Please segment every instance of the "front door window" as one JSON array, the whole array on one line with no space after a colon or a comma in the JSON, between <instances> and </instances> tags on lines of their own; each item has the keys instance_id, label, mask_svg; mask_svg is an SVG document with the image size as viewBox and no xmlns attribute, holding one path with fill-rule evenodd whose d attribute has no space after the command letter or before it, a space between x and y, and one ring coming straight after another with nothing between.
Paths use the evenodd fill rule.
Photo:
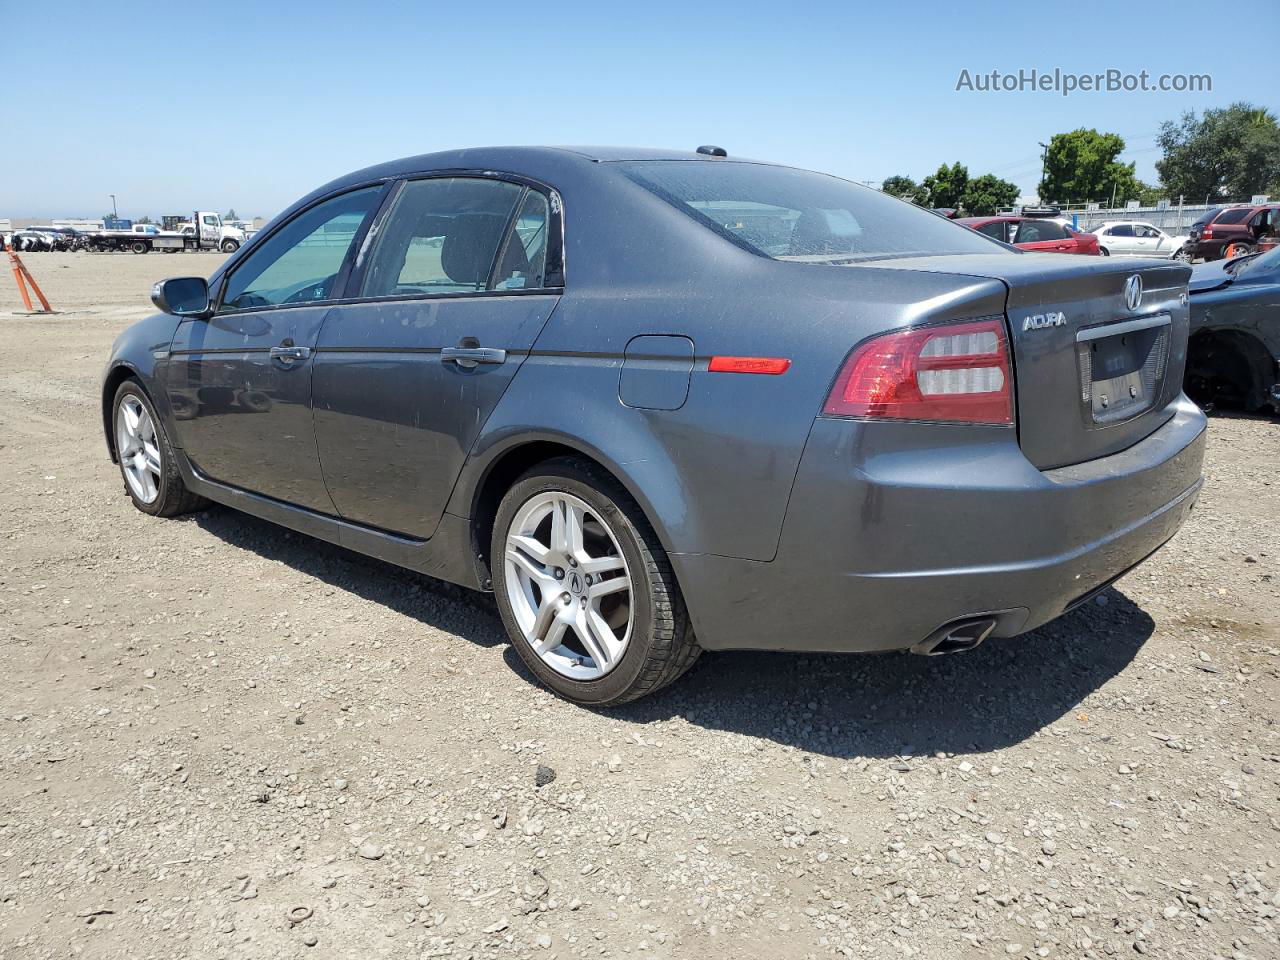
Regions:
<instances>
[{"instance_id":1,"label":"front door window","mask_svg":"<svg viewBox=\"0 0 1280 960\"><path fill-rule=\"evenodd\" d=\"M272 235L235 269L226 285L219 313L275 306L312 303L332 299L336 294L337 280L351 253L354 239L366 219L377 207L382 187L369 187L333 198L306 211Z\"/></svg>"}]
</instances>

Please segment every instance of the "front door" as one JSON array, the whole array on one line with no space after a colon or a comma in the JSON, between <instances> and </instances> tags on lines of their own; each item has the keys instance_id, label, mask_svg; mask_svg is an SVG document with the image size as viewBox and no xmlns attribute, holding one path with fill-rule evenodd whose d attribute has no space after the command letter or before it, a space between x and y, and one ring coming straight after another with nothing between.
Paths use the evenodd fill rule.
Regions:
<instances>
[{"instance_id":1,"label":"front door","mask_svg":"<svg viewBox=\"0 0 1280 960\"><path fill-rule=\"evenodd\" d=\"M312 207L284 225L239 264L224 282L216 314L208 320L183 320L172 343L167 387L174 412L179 443L197 471L209 479L311 509L334 512L320 473L311 414L312 361L319 331L349 268L354 241L382 196L381 186L350 192Z\"/></svg>"},{"instance_id":2,"label":"front door","mask_svg":"<svg viewBox=\"0 0 1280 960\"><path fill-rule=\"evenodd\" d=\"M220 219L216 213L206 212L199 212L197 226L199 245L204 248L217 249L221 238Z\"/></svg>"},{"instance_id":3,"label":"front door","mask_svg":"<svg viewBox=\"0 0 1280 960\"><path fill-rule=\"evenodd\" d=\"M317 443L327 488L340 515L350 521L422 539L433 535L471 446L559 300L554 268L548 273L548 235L555 232L547 194L496 178L445 177L405 182L375 232L376 241L351 289L362 300L333 306L318 340L314 378L314 414Z\"/></svg>"}]
</instances>

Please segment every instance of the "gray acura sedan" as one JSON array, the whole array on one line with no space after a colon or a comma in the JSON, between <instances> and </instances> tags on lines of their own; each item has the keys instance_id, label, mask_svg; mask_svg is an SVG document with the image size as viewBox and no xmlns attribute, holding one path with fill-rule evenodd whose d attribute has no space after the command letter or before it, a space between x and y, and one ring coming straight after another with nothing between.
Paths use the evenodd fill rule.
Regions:
<instances>
[{"instance_id":1,"label":"gray acura sedan","mask_svg":"<svg viewBox=\"0 0 1280 960\"><path fill-rule=\"evenodd\" d=\"M352 173L300 199L209 277L165 280L151 294L161 313L133 325L116 341L101 390L107 443L137 509L166 518L214 501L426 574L492 593L512 642L533 673L558 694L585 705L621 704L670 684L706 649L953 652L1035 628L1084 601L1159 548L1182 524L1200 488L1205 417L1181 392L1188 334L1187 267L1180 263L1026 254L874 190L819 173L729 158L717 147L689 153L615 149L490 148L417 156Z\"/></svg>"}]
</instances>

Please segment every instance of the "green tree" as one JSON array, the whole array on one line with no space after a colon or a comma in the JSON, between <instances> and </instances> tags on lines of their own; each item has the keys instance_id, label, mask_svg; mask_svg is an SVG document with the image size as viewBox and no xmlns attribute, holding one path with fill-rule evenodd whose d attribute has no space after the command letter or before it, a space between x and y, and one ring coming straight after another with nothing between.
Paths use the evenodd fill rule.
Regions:
<instances>
[{"instance_id":1,"label":"green tree","mask_svg":"<svg viewBox=\"0 0 1280 960\"><path fill-rule=\"evenodd\" d=\"M1187 202L1197 202L1204 198L1245 199L1280 183L1280 126L1274 113L1243 102L1236 102L1225 108L1206 110L1199 119L1190 111L1183 114L1180 122L1165 121L1156 140L1164 156L1155 165L1170 196L1184 195Z\"/></svg>"},{"instance_id":2,"label":"green tree","mask_svg":"<svg viewBox=\"0 0 1280 960\"><path fill-rule=\"evenodd\" d=\"M1154 207L1160 199L1169 199L1168 191L1161 186L1153 186L1138 180L1138 194L1134 197L1126 197L1125 200L1138 199L1142 207Z\"/></svg>"},{"instance_id":3,"label":"green tree","mask_svg":"<svg viewBox=\"0 0 1280 960\"><path fill-rule=\"evenodd\" d=\"M882 183L881 188L886 194L918 204L924 205L928 199L927 191L909 177L898 175L887 177Z\"/></svg>"},{"instance_id":4,"label":"green tree","mask_svg":"<svg viewBox=\"0 0 1280 960\"><path fill-rule=\"evenodd\" d=\"M958 162L950 166L943 163L935 174L925 177L921 185L927 196L927 205L931 207L961 208L965 192L969 184L969 177L967 167Z\"/></svg>"},{"instance_id":5,"label":"green tree","mask_svg":"<svg viewBox=\"0 0 1280 960\"><path fill-rule=\"evenodd\" d=\"M963 194L961 206L967 214L974 216L985 216L995 214L998 210L1014 205L1020 192L1016 184L997 177L992 174L985 174L969 181Z\"/></svg>"},{"instance_id":6,"label":"green tree","mask_svg":"<svg viewBox=\"0 0 1280 960\"><path fill-rule=\"evenodd\" d=\"M1118 205L1121 198L1134 199L1138 197L1141 186L1135 175L1135 165L1123 163L1117 159L1125 147L1125 141L1119 135L1081 128L1071 132L1053 135L1045 155L1044 176L1039 186L1039 197L1046 202L1072 202L1095 201L1110 203L1113 194Z\"/></svg>"}]
</instances>

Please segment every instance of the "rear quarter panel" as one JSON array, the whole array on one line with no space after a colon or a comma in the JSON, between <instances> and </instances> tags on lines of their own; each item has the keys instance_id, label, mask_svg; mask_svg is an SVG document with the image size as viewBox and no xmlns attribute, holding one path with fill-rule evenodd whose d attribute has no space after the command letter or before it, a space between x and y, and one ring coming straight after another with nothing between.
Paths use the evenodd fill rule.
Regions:
<instances>
[{"instance_id":1,"label":"rear quarter panel","mask_svg":"<svg viewBox=\"0 0 1280 960\"><path fill-rule=\"evenodd\" d=\"M1004 313L1004 288L998 281L776 262L746 253L688 285L654 284L567 291L480 437L450 510L464 515L488 464L513 445L532 439L558 439L595 457L618 476L645 510L668 551L769 560L774 557L795 474L811 428L837 372L850 350L868 336L913 323ZM676 410L639 409L620 402L619 383L624 351L632 337L649 334L686 336L696 345L687 401ZM781 376L710 373L706 366L713 355L787 357L792 367Z\"/></svg>"}]
</instances>

